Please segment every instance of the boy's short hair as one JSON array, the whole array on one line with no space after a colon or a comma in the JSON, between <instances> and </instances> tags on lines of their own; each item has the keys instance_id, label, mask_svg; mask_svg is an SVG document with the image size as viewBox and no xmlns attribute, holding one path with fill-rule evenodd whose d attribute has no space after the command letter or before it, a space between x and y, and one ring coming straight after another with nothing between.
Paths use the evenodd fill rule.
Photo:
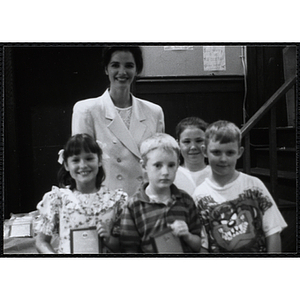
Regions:
<instances>
[{"instance_id":1,"label":"boy's short hair","mask_svg":"<svg viewBox=\"0 0 300 300\"><path fill-rule=\"evenodd\" d=\"M140 147L140 151L143 162L146 163L147 161L147 157L148 153L156 149L162 149L166 151L175 151L175 152L179 160L180 153L180 149L178 144L175 139L171 136L165 133L157 133L143 141Z\"/></svg>"},{"instance_id":2,"label":"boy's short hair","mask_svg":"<svg viewBox=\"0 0 300 300\"><path fill-rule=\"evenodd\" d=\"M211 140L219 142L221 144L229 143L237 141L239 147L241 146L241 142L242 138L241 131L234 123L228 121L222 120L220 120L213 123L208 126L205 132L205 145L207 146L209 142Z\"/></svg>"}]
</instances>

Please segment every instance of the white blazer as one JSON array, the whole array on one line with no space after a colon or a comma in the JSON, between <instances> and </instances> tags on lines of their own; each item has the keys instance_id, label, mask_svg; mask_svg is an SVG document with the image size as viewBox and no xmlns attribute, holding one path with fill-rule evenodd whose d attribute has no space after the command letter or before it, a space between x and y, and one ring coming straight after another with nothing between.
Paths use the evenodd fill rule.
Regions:
<instances>
[{"instance_id":1,"label":"white blazer","mask_svg":"<svg viewBox=\"0 0 300 300\"><path fill-rule=\"evenodd\" d=\"M72 135L79 133L86 133L90 135L101 142L104 155L103 165L106 174L106 178L104 184L110 189L122 188L129 196L133 195L140 186L143 180L143 175L140 163L141 158L139 149L141 142L152 135L157 132L164 132L164 115L161 107L151 102L136 98L132 94L132 112L130 124L130 128L128 129L119 115L110 97L108 89L101 97L79 101L74 105L72 119Z\"/></svg>"}]
</instances>

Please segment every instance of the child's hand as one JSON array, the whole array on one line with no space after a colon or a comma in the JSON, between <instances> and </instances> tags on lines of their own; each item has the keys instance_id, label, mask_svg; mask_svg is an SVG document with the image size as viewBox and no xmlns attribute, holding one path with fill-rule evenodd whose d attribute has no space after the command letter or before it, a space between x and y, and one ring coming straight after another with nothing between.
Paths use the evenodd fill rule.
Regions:
<instances>
[{"instance_id":1,"label":"child's hand","mask_svg":"<svg viewBox=\"0 0 300 300\"><path fill-rule=\"evenodd\" d=\"M193 251L198 252L199 252L201 245L201 239L198 235L190 233L189 230L188 226L185 221L177 220L171 224L169 224L169 226L172 230L174 235L179 236L177 237L182 237L185 242L190 246Z\"/></svg>"},{"instance_id":2,"label":"child's hand","mask_svg":"<svg viewBox=\"0 0 300 300\"><path fill-rule=\"evenodd\" d=\"M97 224L97 230L98 234L102 239L103 237L104 242L109 242L110 236L110 232L109 228L107 224L106 224L101 223Z\"/></svg>"},{"instance_id":3,"label":"child's hand","mask_svg":"<svg viewBox=\"0 0 300 300\"><path fill-rule=\"evenodd\" d=\"M98 234L103 240L105 244L111 251L116 252L120 252L119 243L119 238L117 237L111 236L111 232L109 224L101 223L97 225L97 230Z\"/></svg>"},{"instance_id":4,"label":"child's hand","mask_svg":"<svg viewBox=\"0 0 300 300\"><path fill-rule=\"evenodd\" d=\"M173 230L173 234L179 237L184 237L189 235L189 229L185 221L177 220L170 224L169 223L169 227Z\"/></svg>"}]
</instances>

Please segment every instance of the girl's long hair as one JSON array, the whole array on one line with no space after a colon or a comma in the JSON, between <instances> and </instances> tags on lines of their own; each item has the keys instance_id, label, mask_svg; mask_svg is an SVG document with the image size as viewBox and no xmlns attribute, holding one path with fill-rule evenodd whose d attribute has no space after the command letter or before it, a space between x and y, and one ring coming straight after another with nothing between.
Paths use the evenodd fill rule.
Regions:
<instances>
[{"instance_id":1,"label":"girl's long hair","mask_svg":"<svg viewBox=\"0 0 300 300\"><path fill-rule=\"evenodd\" d=\"M63 163L58 173L58 179L59 187L64 188L69 186L72 191L76 188L76 182L71 176L69 172L65 169L64 165L67 161L68 157L75 155L79 155L83 151L89 153L93 153L98 155L99 161L102 161L102 154L103 154L102 150L98 144L90 135L86 134L77 134L71 137L70 137L68 141L64 147L63 158ZM101 185L105 178L105 173L102 164L99 168L98 173L96 177L96 189L100 189Z\"/></svg>"}]
</instances>

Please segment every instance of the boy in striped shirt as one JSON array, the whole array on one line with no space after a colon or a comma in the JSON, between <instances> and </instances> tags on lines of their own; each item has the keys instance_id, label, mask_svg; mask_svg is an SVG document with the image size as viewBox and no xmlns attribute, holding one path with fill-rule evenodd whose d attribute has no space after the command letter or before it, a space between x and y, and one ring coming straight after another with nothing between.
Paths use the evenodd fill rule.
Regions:
<instances>
[{"instance_id":1,"label":"boy in striped shirt","mask_svg":"<svg viewBox=\"0 0 300 300\"><path fill-rule=\"evenodd\" d=\"M155 251L152 245L151 238L169 227L174 235L180 238L183 250L186 253L199 252L201 244L200 234L201 228L200 222L193 199L184 191L178 189L173 183L179 164L179 147L175 139L167 134L161 133L154 135L143 142L140 149L142 159L141 161L142 167L149 182L145 183L128 201L125 207L121 222L121 231L120 240L122 252L129 253L154 253Z\"/></svg>"}]
</instances>

